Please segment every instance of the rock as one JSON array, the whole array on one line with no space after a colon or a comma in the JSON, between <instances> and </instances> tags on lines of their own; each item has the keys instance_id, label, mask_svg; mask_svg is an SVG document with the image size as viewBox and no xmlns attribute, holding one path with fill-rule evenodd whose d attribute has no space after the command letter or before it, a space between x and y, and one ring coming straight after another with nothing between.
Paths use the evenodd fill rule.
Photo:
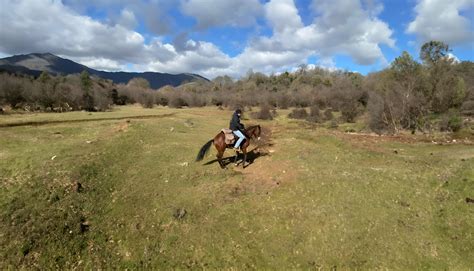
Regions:
<instances>
[{"instance_id":1,"label":"rock","mask_svg":"<svg viewBox=\"0 0 474 271\"><path fill-rule=\"evenodd\" d=\"M82 221L80 224L80 231L81 233L85 233L85 232L89 231L90 225L88 221Z\"/></svg>"},{"instance_id":2,"label":"rock","mask_svg":"<svg viewBox=\"0 0 474 271\"><path fill-rule=\"evenodd\" d=\"M179 165L183 167L186 167L190 164L187 162L182 162L184 163L179 163Z\"/></svg>"},{"instance_id":3,"label":"rock","mask_svg":"<svg viewBox=\"0 0 474 271\"><path fill-rule=\"evenodd\" d=\"M184 218L186 216L187 212L184 208L178 208L175 212L173 216L177 219L180 220Z\"/></svg>"},{"instance_id":4,"label":"rock","mask_svg":"<svg viewBox=\"0 0 474 271\"><path fill-rule=\"evenodd\" d=\"M83 191L83 187L81 183L79 182L75 182L74 186L74 190L78 193L82 192Z\"/></svg>"},{"instance_id":5,"label":"rock","mask_svg":"<svg viewBox=\"0 0 474 271\"><path fill-rule=\"evenodd\" d=\"M466 199L466 203L474 203L474 199L467 197Z\"/></svg>"},{"instance_id":6,"label":"rock","mask_svg":"<svg viewBox=\"0 0 474 271\"><path fill-rule=\"evenodd\" d=\"M395 153L393 154L398 154L398 151L396 150L392 151Z\"/></svg>"}]
</instances>

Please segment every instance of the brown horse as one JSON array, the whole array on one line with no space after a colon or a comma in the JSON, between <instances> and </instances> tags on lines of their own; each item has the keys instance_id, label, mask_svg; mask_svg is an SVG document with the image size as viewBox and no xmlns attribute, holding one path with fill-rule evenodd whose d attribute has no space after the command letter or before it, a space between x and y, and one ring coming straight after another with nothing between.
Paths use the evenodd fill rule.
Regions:
<instances>
[{"instance_id":1,"label":"brown horse","mask_svg":"<svg viewBox=\"0 0 474 271\"><path fill-rule=\"evenodd\" d=\"M227 145L225 142L225 136L222 131L218 134L204 145L203 145L198 154L196 161L201 161L204 157L210 148L211 144L215 144L214 145L218 152L217 157L219 164L222 168L226 168L222 160L226 148L233 148L233 145ZM250 144L250 139L253 138L260 140L261 129L260 125L254 125L256 126L251 126L245 129L244 134L246 138L242 143L240 148L244 156L242 164L245 169L245 164L247 157L247 149ZM237 161L239 153L237 150L234 162L237 166Z\"/></svg>"}]
</instances>

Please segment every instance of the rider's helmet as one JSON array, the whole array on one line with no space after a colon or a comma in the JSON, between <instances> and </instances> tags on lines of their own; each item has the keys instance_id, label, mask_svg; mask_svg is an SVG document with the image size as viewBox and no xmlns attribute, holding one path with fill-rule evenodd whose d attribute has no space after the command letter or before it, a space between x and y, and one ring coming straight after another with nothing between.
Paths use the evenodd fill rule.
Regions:
<instances>
[{"instance_id":1,"label":"rider's helmet","mask_svg":"<svg viewBox=\"0 0 474 271\"><path fill-rule=\"evenodd\" d=\"M241 113L242 115L242 110L241 109L237 109L235 112L240 115Z\"/></svg>"}]
</instances>

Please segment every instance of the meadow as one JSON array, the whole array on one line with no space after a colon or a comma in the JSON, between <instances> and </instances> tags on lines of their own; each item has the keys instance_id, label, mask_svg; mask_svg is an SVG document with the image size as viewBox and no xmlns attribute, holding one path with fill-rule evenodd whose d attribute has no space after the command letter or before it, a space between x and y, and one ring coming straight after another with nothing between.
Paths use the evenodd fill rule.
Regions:
<instances>
[{"instance_id":1,"label":"meadow","mask_svg":"<svg viewBox=\"0 0 474 271\"><path fill-rule=\"evenodd\" d=\"M16 114L0 116L0 269L110 269L169 269L173 268L220 269L391 269L396 270L433 269L470 270L474 265L474 157L473 141L453 140L445 135L412 135L380 136L358 132L361 124L331 128L329 124L316 124L287 118L288 110L277 110L278 116L270 121L246 119L245 124L260 124L264 129L263 141L253 144L253 162L245 169L229 164L227 170L221 170L214 160L216 152L213 148L202 162L194 162L198 149L227 125L233 112L212 107L173 109L162 106L147 110L137 106L122 106L108 112L87 112ZM228 149L226 157L235 155Z\"/></svg>"}]
</instances>

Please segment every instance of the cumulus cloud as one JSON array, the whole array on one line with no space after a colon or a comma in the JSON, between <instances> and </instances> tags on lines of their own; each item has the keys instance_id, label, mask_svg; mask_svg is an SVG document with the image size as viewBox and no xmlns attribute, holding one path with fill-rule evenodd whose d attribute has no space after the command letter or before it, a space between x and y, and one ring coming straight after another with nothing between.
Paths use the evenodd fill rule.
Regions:
<instances>
[{"instance_id":1,"label":"cumulus cloud","mask_svg":"<svg viewBox=\"0 0 474 271\"><path fill-rule=\"evenodd\" d=\"M226 74L236 77L243 75L250 69L266 73L288 70L307 62L309 56L319 56L319 64L331 68L335 65L332 58L335 54L345 54L351 56L356 62L366 65L385 60L380 48L382 44L394 46L391 29L377 17L383 8L378 0L314 0L311 6L314 11L314 20L305 26L293 0L272 0L263 5L257 0L242 1L182 0L180 8L197 19L199 27L222 26L245 26L255 23L259 15L265 19L272 32L270 36L258 36L248 41L241 53L232 57L225 53L213 43L191 39L189 33L185 31L177 35L171 43L166 43L161 36L144 36L134 30L142 13L137 7L142 3L149 2L152 13L154 4L167 2L171 0L142 0L138 1L124 0L96 0L93 5L100 6L118 5L116 22L111 24L110 20L94 19L80 11L80 6L92 1L65 0L64 2L56 0L0 0L2 7L0 11L1 24L0 31L0 53L11 54L38 52L49 52L70 58L91 67L106 70L118 70L133 66L134 70L176 73L197 73L210 78ZM200 8L192 9L193 5L202 4Z\"/></svg>"},{"instance_id":2,"label":"cumulus cloud","mask_svg":"<svg viewBox=\"0 0 474 271\"><path fill-rule=\"evenodd\" d=\"M169 33L173 24L173 18L167 15L167 11L175 5L175 0L63 0L64 5L70 7L80 13L85 14L89 9L106 10L108 16L112 23L116 23L121 24L126 27L135 27L138 23L137 16L143 22L145 27L154 34L161 35ZM122 7L127 7L123 9Z\"/></svg>"},{"instance_id":3,"label":"cumulus cloud","mask_svg":"<svg viewBox=\"0 0 474 271\"><path fill-rule=\"evenodd\" d=\"M133 11L127 9L123 9L121 12L118 22L120 25L125 27L129 29L134 29L138 24L137 20Z\"/></svg>"},{"instance_id":4,"label":"cumulus cloud","mask_svg":"<svg viewBox=\"0 0 474 271\"><path fill-rule=\"evenodd\" d=\"M194 17L198 23L198 28L202 29L215 26L222 26L247 27L255 24L258 17L262 11L262 7L259 0L248 0L244 1L238 0L181 0L181 11L186 15Z\"/></svg>"},{"instance_id":5,"label":"cumulus cloud","mask_svg":"<svg viewBox=\"0 0 474 271\"><path fill-rule=\"evenodd\" d=\"M350 56L358 63L364 65L370 65L380 60L385 61L380 45L384 44L393 47L395 42L392 38L392 31L386 23L379 20L376 16L381 10L380 4L375 5L373 1L369 8L364 9L360 1L346 0L321 0L313 1L312 7L317 15L310 25L304 26L296 8L294 0L273 0L265 5L266 16L273 29L273 36L258 39L252 43L254 50L278 52L286 54L290 51L299 54L303 59L314 54L326 59L335 54L346 54Z\"/></svg>"},{"instance_id":6,"label":"cumulus cloud","mask_svg":"<svg viewBox=\"0 0 474 271\"><path fill-rule=\"evenodd\" d=\"M462 11L468 10L472 11L474 8L474 0L452 0L448 1L444 0L418 0L418 3L415 8L416 17L408 26L406 30L407 33L417 35L422 42L433 40L438 40L443 41L451 45L467 43L474 41L474 33L472 29L472 18L465 17L461 15Z\"/></svg>"},{"instance_id":7,"label":"cumulus cloud","mask_svg":"<svg viewBox=\"0 0 474 271\"><path fill-rule=\"evenodd\" d=\"M144 39L141 34L128 30L120 25L111 26L95 21L88 17L78 15L66 7L59 1L2 1L0 12L2 23L0 34L2 38L0 45L0 51L11 54L35 52L51 52L63 55L81 57L99 57L127 61L132 61L141 57Z\"/></svg>"},{"instance_id":8,"label":"cumulus cloud","mask_svg":"<svg viewBox=\"0 0 474 271\"><path fill-rule=\"evenodd\" d=\"M82 64L86 66L97 70L110 71L120 71L125 69L126 67L118 62L118 61L102 58L81 57L77 58L75 57L69 58L74 61Z\"/></svg>"},{"instance_id":9,"label":"cumulus cloud","mask_svg":"<svg viewBox=\"0 0 474 271\"><path fill-rule=\"evenodd\" d=\"M177 73L186 72L205 73L209 67L219 68L229 61L228 57L215 46L210 43L187 40L183 43L190 52L180 53L172 44L164 43L158 38L154 38L147 43L142 35L119 24L111 25L103 23L86 16L80 15L60 1L39 0L35 1L24 1L2 0L2 7L0 11L1 22L0 33L2 40L0 44L0 52L7 55L36 52L49 52L66 57L93 68L113 71L126 68L127 64L133 64L137 67L149 67L156 71ZM126 9L123 15L129 19L134 18ZM133 23L133 19L128 21Z\"/></svg>"}]
</instances>

